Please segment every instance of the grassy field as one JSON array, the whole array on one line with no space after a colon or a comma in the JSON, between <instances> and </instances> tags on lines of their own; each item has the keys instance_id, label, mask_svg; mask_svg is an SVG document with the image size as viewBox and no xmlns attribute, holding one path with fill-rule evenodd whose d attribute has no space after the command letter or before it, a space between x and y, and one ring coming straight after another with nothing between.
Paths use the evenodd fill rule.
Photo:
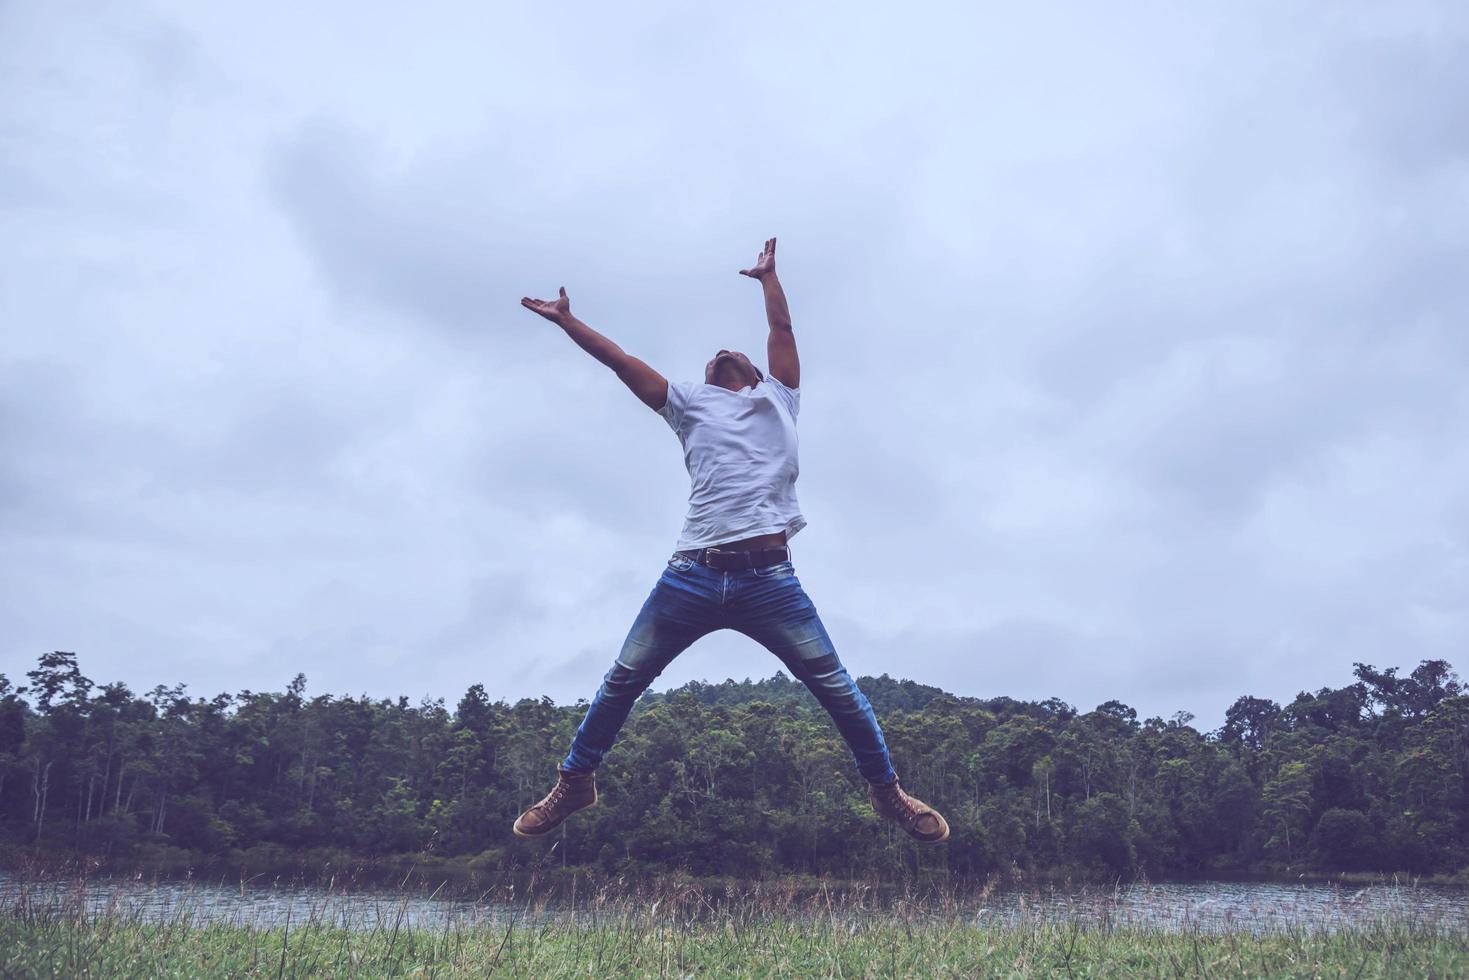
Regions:
<instances>
[{"instance_id":1,"label":"grassy field","mask_svg":"<svg viewBox=\"0 0 1469 980\"><path fill-rule=\"evenodd\" d=\"M771 921L748 925L623 922L599 926L527 930L359 931L314 927L260 929L218 924L195 927L118 921L33 920L7 916L0 924L0 976L21 977L351 976L356 977L610 976L907 977L1141 977L1469 977L1469 946L1465 940L1389 927L1333 935L1301 933L1207 935L1130 930L1101 931L1050 926L995 928L890 922L843 928Z\"/></svg>"},{"instance_id":2,"label":"grassy field","mask_svg":"<svg viewBox=\"0 0 1469 980\"><path fill-rule=\"evenodd\" d=\"M489 976L1024 977L1469 977L1469 934L1389 920L1343 931L1279 930L1262 934L1186 932L1140 928L1095 928L1053 923L976 925L973 918L900 906L883 915L857 914L838 905L815 911L762 903L713 907L686 893L655 900L600 899L570 916L528 908L525 918L507 924L410 928L390 918L368 929L331 928L318 922L268 928L207 922L180 908L162 920L126 910L91 916L64 902L14 906L0 916L0 977L226 976L478 977Z\"/></svg>"}]
</instances>

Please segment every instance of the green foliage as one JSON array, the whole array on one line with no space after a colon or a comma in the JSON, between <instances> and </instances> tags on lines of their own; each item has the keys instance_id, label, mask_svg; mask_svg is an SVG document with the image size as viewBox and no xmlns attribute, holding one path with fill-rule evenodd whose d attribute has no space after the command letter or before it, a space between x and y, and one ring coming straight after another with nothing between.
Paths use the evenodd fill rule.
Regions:
<instances>
[{"instance_id":1,"label":"green foliage","mask_svg":"<svg viewBox=\"0 0 1469 980\"><path fill-rule=\"evenodd\" d=\"M921 850L873 814L844 743L804 687L781 674L756 682L698 683L642 698L598 775L600 804L570 821L551 845L512 837L510 823L547 790L584 710L537 698L507 702L474 684L450 712L442 701L308 695L306 678L298 674L284 690L190 697L182 684L137 695L120 683L97 685L83 675L74 653L46 653L20 689L0 674L0 842L104 858L187 853L239 864L247 854L325 850L364 857L409 853L489 867L559 864L625 874L681 868L696 875L825 874L1052 872L1113 877L1260 870L1453 872L1469 863L1469 700L1446 663L1428 660L1406 676L1360 664L1354 685L1301 694L1287 706L1247 696L1232 705L1219 732L1199 732L1185 713L1139 721L1135 710L1112 700L1084 714L1064 702L966 698L888 676L859 680L881 716L896 766L908 790L944 811L953 831L945 847Z\"/></svg>"},{"instance_id":2,"label":"green foliage","mask_svg":"<svg viewBox=\"0 0 1469 980\"><path fill-rule=\"evenodd\" d=\"M1326 811L1322 814L1313 833L1312 842L1319 864L1329 868L1351 868L1359 859L1359 855L1371 850L1375 845L1371 822L1365 813L1357 810L1334 808Z\"/></svg>"}]
</instances>

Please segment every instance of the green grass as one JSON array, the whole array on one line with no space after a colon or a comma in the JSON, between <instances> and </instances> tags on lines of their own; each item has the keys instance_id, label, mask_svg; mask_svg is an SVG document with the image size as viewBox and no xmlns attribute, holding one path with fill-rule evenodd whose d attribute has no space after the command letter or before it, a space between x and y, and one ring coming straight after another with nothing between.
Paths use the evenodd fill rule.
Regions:
<instances>
[{"instance_id":1,"label":"green grass","mask_svg":"<svg viewBox=\"0 0 1469 980\"><path fill-rule=\"evenodd\" d=\"M896 921L845 928L773 921L747 925L626 921L594 927L546 926L532 930L478 928L440 931L252 928L223 925L148 924L111 919L31 921L10 917L0 922L0 974L11 977L228 976L478 977L483 976L759 976L763 977L1022 976L1133 977L1143 976L1448 977L1469 975L1469 949L1464 940L1390 927L1334 934L1298 933L1212 935L1129 930L1109 932L1057 926L974 928L956 924L907 927Z\"/></svg>"},{"instance_id":2,"label":"green grass","mask_svg":"<svg viewBox=\"0 0 1469 980\"><path fill-rule=\"evenodd\" d=\"M75 900L18 903L0 915L0 977L378 976L447 977L520 976L991 977L1469 977L1469 931L1387 920L1336 932L1289 928L1260 934L1183 932L1148 928L1095 928L1045 922L982 925L952 909L899 902L881 913L833 902L792 902L774 893L719 906L697 889L670 889L656 895L599 893L572 913L525 902L507 924L409 928L391 914L370 928L348 930L311 922L268 929L208 922L188 908L177 908L164 919L124 909L89 917Z\"/></svg>"}]
</instances>

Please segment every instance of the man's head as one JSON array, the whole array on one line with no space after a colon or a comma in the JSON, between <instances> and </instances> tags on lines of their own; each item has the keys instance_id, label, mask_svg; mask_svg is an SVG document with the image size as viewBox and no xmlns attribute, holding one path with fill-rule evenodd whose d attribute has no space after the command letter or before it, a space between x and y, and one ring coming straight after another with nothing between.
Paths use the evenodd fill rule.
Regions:
<instances>
[{"instance_id":1,"label":"man's head","mask_svg":"<svg viewBox=\"0 0 1469 980\"><path fill-rule=\"evenodd\" d=\"M705 379L706 383L717 385L736 392L745 387L752 387L763 380L763 374L743 353L721 349L706 365Z\"/></svg>"}]
</instances>

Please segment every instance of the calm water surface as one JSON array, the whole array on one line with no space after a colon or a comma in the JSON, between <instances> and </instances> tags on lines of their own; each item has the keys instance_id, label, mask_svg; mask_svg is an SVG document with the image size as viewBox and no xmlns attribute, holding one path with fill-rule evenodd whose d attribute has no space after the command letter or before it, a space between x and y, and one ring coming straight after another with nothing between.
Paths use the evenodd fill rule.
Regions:
<instances>
[{"instance_id":1,"label":"calm water surface","mask_svg":"<svg viewBox=\"0 0 1469 980\"><path fill-rule=\"evenodd\" d=\"M1258 932L1294 928L1336 930L1390 920L1469 935L1469 889L1447 886L1407 885L1342 886L1327 884L1199 881L1088 889L1084 887L1004 889L958 897L957 905L902 901L900 912L912 917L958 918L978 924L1077 923L1088 926L1142 927L1189 930ZM148 882L126 879L93 878L84 883L26 882L0 872L0 908L86 907L90 913L136 916L149 921L219 922L260 927L313 924L360 929L387 928L440 929L574 920L590 924L594 917L584 902L546 904L522 902L453 900L387 891L336 891L312 887L257 887L191 882ZM870 902L863 906L838 902L835 915L840 921L896 914ZM797 901L791 914L826 917L826 906L813 900Z\"/></svg>"}]
</instances>

